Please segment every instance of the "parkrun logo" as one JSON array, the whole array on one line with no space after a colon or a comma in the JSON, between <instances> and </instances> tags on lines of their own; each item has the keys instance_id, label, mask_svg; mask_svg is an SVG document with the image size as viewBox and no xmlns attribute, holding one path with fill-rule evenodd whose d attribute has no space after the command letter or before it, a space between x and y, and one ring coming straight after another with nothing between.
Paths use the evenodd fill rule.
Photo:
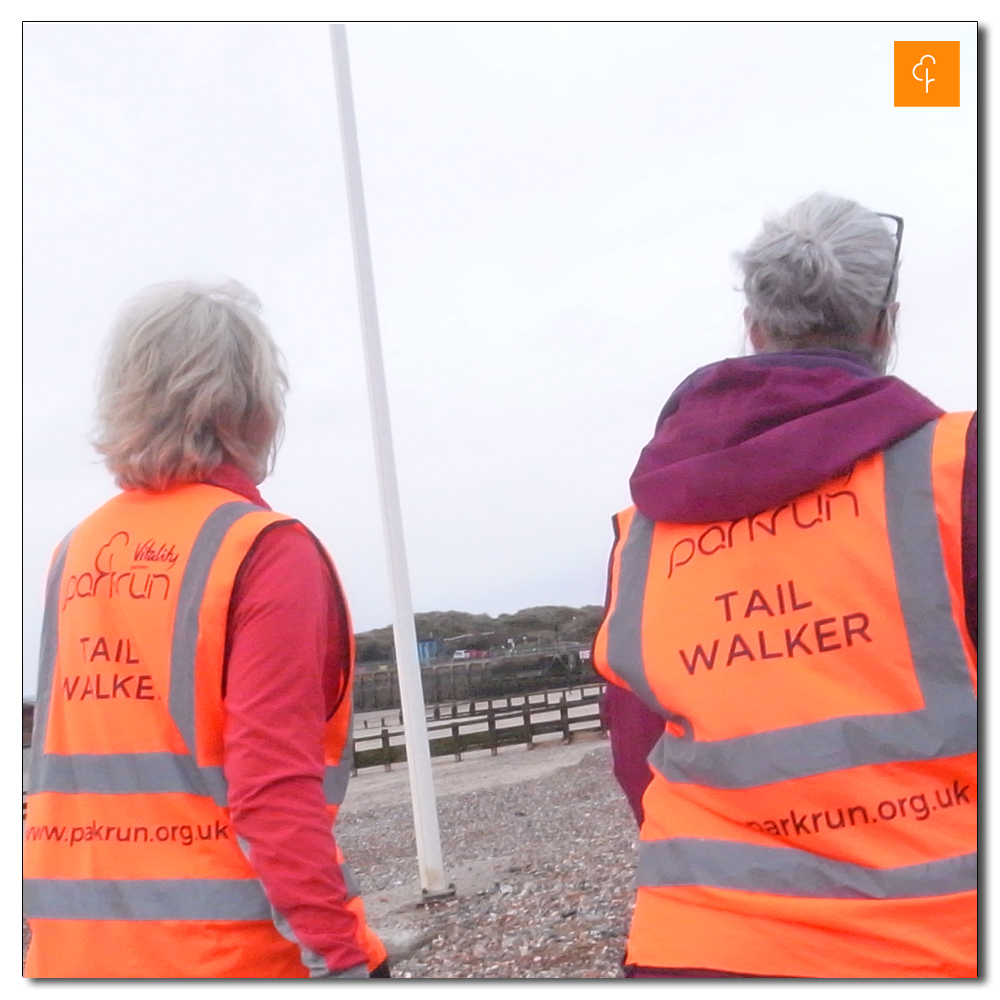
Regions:
<instances>
[{"instance_id":1,"label":"parkrun logo","mask_svg":"<svg viewBox=\"0 0 1000 1000\"><path fill-rule=\"evenodd\" d=\"M960 107L959 41L895 41L894 46L894 107Z\"/></svg>"},{"instance_id":2,"label":"parkrun logo","mask_svg":"<svg viewBox=\"0 0 1000 1000\"><path fill-rule=\"evenodd\" d=\"M179 558L174 545L162 543L154 539L144 539L133 545L127 532L118 530L99 548L93 558L92 567L68 574L63 587L61 611L73 600L100 596L136 600L166 600L171 588L170 572Z\"/></svg>"}]
</instances>

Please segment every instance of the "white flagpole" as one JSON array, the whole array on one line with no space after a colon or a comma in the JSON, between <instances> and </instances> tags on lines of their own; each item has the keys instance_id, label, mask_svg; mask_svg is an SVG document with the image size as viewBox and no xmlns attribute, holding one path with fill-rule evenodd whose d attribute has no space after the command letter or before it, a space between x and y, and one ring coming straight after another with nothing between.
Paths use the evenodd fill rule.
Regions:
<instances>
[{"instance_id":1,"label":"white flagpole","mask_svg":"<svg viewBox=\"0 0 1000 1000\"><path fill-rule=\"evenodd\" d=\"M346 31L344 24L330 24L330 30L356 276L384 532L394 612L394 640L401 699L420 881L425 897L450 895L452 891L445 878L432 773L416 636L407 569L379 329L351 81Z\"/></svg>"}]
</instances>

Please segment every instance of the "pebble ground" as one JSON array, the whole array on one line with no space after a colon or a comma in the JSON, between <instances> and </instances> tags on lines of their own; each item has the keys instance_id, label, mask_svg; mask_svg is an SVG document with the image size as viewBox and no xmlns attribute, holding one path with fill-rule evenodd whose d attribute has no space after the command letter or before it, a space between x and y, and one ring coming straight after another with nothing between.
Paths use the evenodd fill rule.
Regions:
<instances>
[{"instance_id":1,"label":"pebble ground","mask_svg":"<svg viewBox=\"0 0 1000 1000\"><path fill-rule=\"evenodd\" d=\"M607 743L601 741L575 764L534 779L437 797L445 871L458 873L455 897L422 905L411 902L419 896L413 819L409 802L367 810L360 805L338 820L338 838L361 883L373 925L389 938L424 942L393 964L394 978L619 978L632 901L636 829L634 820L612 775Z\"/></svg>"}]
</instances>

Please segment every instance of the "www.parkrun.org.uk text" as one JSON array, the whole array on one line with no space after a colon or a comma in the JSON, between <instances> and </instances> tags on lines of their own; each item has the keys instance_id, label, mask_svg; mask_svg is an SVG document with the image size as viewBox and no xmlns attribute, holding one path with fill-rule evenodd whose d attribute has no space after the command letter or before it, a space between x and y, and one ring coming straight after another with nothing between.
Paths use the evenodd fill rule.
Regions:
<instances>
[{"instance_id":1,"label":"www.parkrun.org.uk text","mask_svg":"<svg viewBox=\"0 0 1000 1000\"><path fill-rule=\"evenodd\" d=\"M752 829L780 836L800 836L817 834L821 832L847 829L871 823L904 820L925 821L936 811L972 803L969 793L969 785L962 785L956 780L927 794L923 792L883 800L870 808L862 804L802 813L792 809L784 816L768 819L744 821L744 825Z\"/></svg>"},{"instance_id":2,"label":"www.parkrun.org.uk text","mask_svg":"<svg viewBox=\"0 0 1000 1000\"><path fill-rule=\"evenodd\" d=\"M60 842L71 847L77 844L94 841L139 844L178 843L184 846L191 846L197 841L229 840L229 825L218 820L208 824L182 824L151 826L128 826L101 824L95 820L84 826L59 826L47 825L27 826L24 839L31 841L43 840Z\"/></svg>"}]
</instances>

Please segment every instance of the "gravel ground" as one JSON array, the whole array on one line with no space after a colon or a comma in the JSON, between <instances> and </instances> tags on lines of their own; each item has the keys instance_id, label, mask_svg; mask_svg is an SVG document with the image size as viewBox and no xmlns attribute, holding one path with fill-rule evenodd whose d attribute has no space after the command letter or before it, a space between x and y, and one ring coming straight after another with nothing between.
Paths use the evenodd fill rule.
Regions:
<instances>
[{"instance_id":1,"label":"gravel ground","mask_svg":"<svg viewBox=\"0 0 1000 1000\"><path fill-rule=\"evenodd\" d=\"M442 848L447 876L457 885L454 898L421 904L412 817L408 792L398 785L394 804L361 794L346 804L338 823L338 839L361 884L372 925L382 934L393 961L394 978L618 978L632 900L636 827L631 813L611 774L609 749L605 740L565 747L512 748L500 756L449 765L452 775L478 787L448 793L449 780L435 780ZM521 780L527 766L546 773Z\"/></svg>"}]
</instances>

